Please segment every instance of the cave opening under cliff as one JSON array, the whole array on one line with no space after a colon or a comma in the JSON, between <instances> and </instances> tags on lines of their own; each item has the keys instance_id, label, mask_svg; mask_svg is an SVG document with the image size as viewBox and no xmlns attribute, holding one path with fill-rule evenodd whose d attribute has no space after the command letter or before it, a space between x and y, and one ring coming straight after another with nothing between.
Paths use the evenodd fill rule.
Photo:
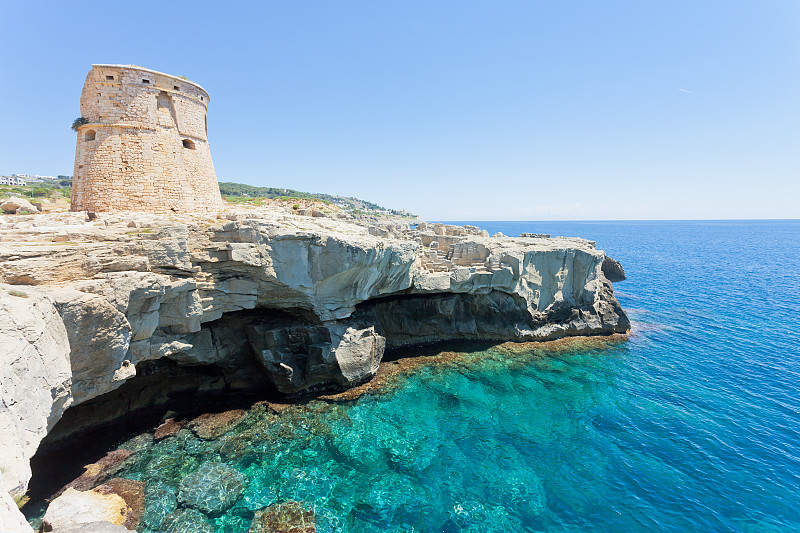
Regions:
<instances>
[{"instance_id":1,"label":"cave opening under cliff","mask_svg":"<svg viewBox=\"0 0 800 533\"><path fill-rule=\"evenodd\" d=\"M454 294L390 295L360 303L351 317L339 321L323 322L308 309L277 309L265 307L226 313L216 320L202 324L200 332L193 333L191 339L206 338L204 348L185 349L151 360L136 363L137 374L116 389L68 409L43 441L31 461L33 474L28 493L32 502L48 497L81 474L83 466L98 460L113 446L131 436L155 428L168 417L189 420L201 414L249 407L262 400L284 403L304 402L325 393L346 389L324 372L339 371L338 362L322 370L322 378L291 393L281 392L262 352L273 350L294 357L294 369L306 374L321 368L313 352L332 343L332 328L370 329L387 342L376 360L390 362L403 358L433 355L444 350L467 352L481 350L514 337L520 328L534 326L519 297L493 291L485 294ZM166 330L161 332L167 337L176 333Z\"/></svg>"},{"instance_id":2,"label":"cave opening under cliff","mask_svg":"<svg viewBox=\"0 0 800 533\"><path fill-rule=\"evenodd\" d=\"M258 401L287 402L287 397L275 388L248 343L245 328L254 323L288 327L313 327L310 314L302 310L279 310L266 308L227 313L217 320L203 324L201 331L206 330L222 343L230 342L224 354L231 357L226 361L200 362L180 361L185 354L138 362L136 375L115 389L67 409L42 441L31 461L32 475L27 493L31 505L42 501L82 474L84 466L97 461L113 446L129 437L155 428L167 418L190 420L202 414L249 408ZM292 401L303 401L298 396Z\"/></svg>"}]
</instances>

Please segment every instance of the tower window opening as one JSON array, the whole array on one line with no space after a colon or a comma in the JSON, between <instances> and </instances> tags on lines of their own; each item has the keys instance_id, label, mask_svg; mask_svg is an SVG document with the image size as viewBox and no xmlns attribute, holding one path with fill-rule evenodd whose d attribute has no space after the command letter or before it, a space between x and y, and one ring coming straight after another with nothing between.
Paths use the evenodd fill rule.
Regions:
<instances>
[{"instance_id":1,"label":"tower window opening","mask_svg":"<svg viewBox=\"0 0 800 533\"><path fill-rule=\"evenodd\" d=\"M142 79L142 83L144 84L148 84L151 82L147 79Z\"/></svg>"},{"instance_id":2,"label":"tower window opening","mask_svg":"<svg viewBox=\"0 0 800 533\"><path fill-rule=\"evenodd\" d=\"M188 139L183 139L182 142L184 148L194 150L195 148L195 143L192 141Z\"/></svg>"},{"instance_id":3,"label":"tower window opening","mask_svg":"<svg viewBox=\"0 0 800 533\"><path fill-rule=\"evenodd\" d=\"M111 81L115 80L114 79L113 75L106 75L106 80Z\"/></svg>"},{"instance_id":4,"label":"tower window opening","mask_svg":"<svg viewBox=\"0 0 800 533\"><path fill-rule=\"evenodd\" d=\"M86 131L85 136L85 141L94 141L96 136L95 130L91 130L91 129Z\"/></svg>"},{"instance_id":5,"label":"tower window opening","mask_svg":"<svg viewBox=\"0 0 800 533\"><path fill-rule=\"evenodd\" d=\"M200 96L200 100L203 101L204 97L203 99L203 96Z\"/></svg>"},{"instance_id":6,"label":"tower window opening","mask_svg":"<svg viewBox=\"0 0 800 533\"><path fill-rule=\"evenodd\" d=\"M175 86L172 88L176 91L180 91L180 90L179 86Z\"/></svg>"}]
</instances>

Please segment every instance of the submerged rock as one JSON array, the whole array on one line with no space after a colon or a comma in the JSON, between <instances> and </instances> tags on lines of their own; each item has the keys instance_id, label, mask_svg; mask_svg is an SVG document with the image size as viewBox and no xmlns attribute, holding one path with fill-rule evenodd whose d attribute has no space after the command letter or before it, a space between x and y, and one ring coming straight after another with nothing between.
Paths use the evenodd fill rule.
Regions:
<instances>
[{"instance_id":1,"label":"submerged rock","mask_svg":"<svg viewBox=\"0 0 800 533\"><path fill-rule=\"evenodd\" d=\"M186 424L186 421L180 421L170 417L157 427L154 433L154 440L160 440L167 437L176 435Z\"/></svg>"},{"instance_id":2,"label":"submerged rock","mask_svg":"<svg viewBox=\"0 0 800 533\"><path fill-rule=\"evenodd\" d=\"M183 508L177 510L166 517L162 524L161 531L164 533L214 533L214 529L205 516L197 510Z\"/></svg>"},{"instance_id":3,"label":"submerged rock","mask_svg":"<svg viewBox=\"0 0 800 533\"><path fill-rule=\"evenodd\" d=\"M314 512L307 503L295 501L288 501L256 511L248 533L316 533Z\"/></svg>"},{"instance_id":4,"label":"submerged rock","mask_svg":"<svg viewBox=\"0 0 800 533\"><path fill-rule=\"evenodd\" d=\"M125 521L121 524L130 529L136 529L144 509L145 494L144 496L145 482L121 478L114 478L95 488L94 491L100 494L107 495L116 495L122 498L129 507L125 515Z\"/></svg>"},{"instance_id":5,"label":"submerged rock","mask_svg":"<svg viewBox=\"0 0 800 533\"><path fill-rule=\"evenodd\" d=\"M87 491L99 485L109 479L118 472L132 464L131 456L134 452L123 449L118 449L108 453L98 461L85 466L85 470L83 474L62 488L57 494L63 493L66 489L71 488L81 491Z\"/></svg>"},{"instance_id":6,"label":"submerged rock","mask_svg":"<svg viewBox=\"0 0 800 533\"><path fill-rule=\"evenodd\" d=\"M215 439L226 433L235 427L247 414L244 410L238 409L236 410L231 410L220 413L210 413L201 415L191 421L188 425L197 436L203 439L208 440Z\"/></svg>"},{"instance_id":7,"label":"submerged rock","mask_svg":"<svg viewBox=\"0 0 800 533\"><path fill-rule=\"evenodd\" d=\"M234 469L220 463L210 462L202 465L198 470L187 476L181 481L178 496L178 500L188 506L196 508L209 513L216 513L221 512L228 508L239 498L245 487L246 477Z\"/></svg>"},{"instance_id":8,"label":"submerged rock","mask_svg":"<svg viewBox=\"0 0 800 533\"><path fill-rule=\"evenodd\" d=\"M145 477L169 481L175 479L180 479L196 469L199 464L199 459L180 450L166 449L168 450L159 450L158 455L148 463L144 470Z\"/></svg>"},{"instance_id":9,"label":"submerged rock","mask_svg":"<svg viewBox=\"0 0 800 533\"><path fill-rule=\"evenodd\" d=\"M141 520L147 527L155 530L159 529L167 516L174 512L177 508L177 492L175 488L159 481L148 482L145 488L144 499L144 509Z\"/></svg>"},{"instance_id":10,"label":"submerged rock","mask_svg":"<svg viewBox=\"0 0 800 533\"><path fill-rule=\"evenodd\" d=\"M154 435L151 433L142 433L131 438L119 445L118 450L128 450L137 453L146 451L153 445L154 439Z\"/></svg>"}]
</instances>

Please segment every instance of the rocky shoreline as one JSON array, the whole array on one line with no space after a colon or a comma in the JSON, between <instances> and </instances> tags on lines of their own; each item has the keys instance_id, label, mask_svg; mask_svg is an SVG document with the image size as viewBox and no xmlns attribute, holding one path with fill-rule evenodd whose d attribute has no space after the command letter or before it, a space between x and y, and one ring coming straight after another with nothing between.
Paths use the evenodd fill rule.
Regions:
<instances>
[{"instance_id":1,"label":"rocky shoreline","mask_svg":"<svg viewBox=\"0 0 800 533\"><path fill-rule=\"evenodd\" d=\"M203 378L185 387L186 394L220 391L288 395L347 390L367 382L377 373L385 351L442 341L540 341L572 336L605 335L627 332L630 323L613 295L612 281L624 279L624 272L589 240L533 235L521 238L493 237L473 227L354 220L328 216L300 216L289 209L243 209L213 216L187 215L164 216L133 214L103 215L89 222L86 213L6 216L0 224L0 344L11 348L3 351L0 414L0 472L2 476L0 518L15 531L30 531L12 503L26 492L31 474L29 462L44 437L66 439L87 427L112 421L133 409L165 404L181 388L174 375L188 368ZM90 406L68 426L54 428L64 412Z\"/></svg>"}]
</instances>

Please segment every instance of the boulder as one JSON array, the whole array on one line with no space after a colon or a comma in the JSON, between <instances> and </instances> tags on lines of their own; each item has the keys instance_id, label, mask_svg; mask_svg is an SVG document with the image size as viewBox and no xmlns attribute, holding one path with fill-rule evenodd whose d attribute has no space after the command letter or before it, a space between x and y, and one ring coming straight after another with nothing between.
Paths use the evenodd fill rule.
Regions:
<instances>
[{"instance_id":1,"label":"boulder","mask_svg":"<svg viewBox=\"0 0 800 533\"><path fill-rule=\"evenodd\" d=\"M115 525L122 526L132 518L132 512L125 500L121 496L112 493L103 494L94 490L81 492L69 487L63 494L52 501L46 510L43 520L43 527L46 532L93 522L109 522Z\"/></svg>"},{"instance_id":2,"label":"boulder","mask_svg":"<svg viewBox=\"0 0 800 533\"><path fill-rule=\"evenodd\" d=\"M210 462L204 464L193 473L185 477L180 484L178 496L178 500L186 505L208 513L218 513L228 509L239 497L245 488L246 477L236 470L221 463Z\"/></svg>"},{"instance_id":3,"label":"boulder","mask_svg":"<svg viewBox=\"0 0 800 533\"><path fill-rule=\"evenodd\" d=\"M94 488L94 492L105 495L116 495L122 498L128 506L128 510L125 516L125 521L122 525L132 530L137 528L144 509L145 495L145 483L141 481L133 480L122 478L114 478Z\"/></svg>"},{"instance_id":4,"label":"boulder","mask_svg":"<svg viewBox=\"0 0 800 533\"><path fill-rule=\"evenodd\" d=\"M606 256L602 263L602 272L609 281L614 282L620 282L626 280L625 270L619 262L607 256Z\"/></svg>"},{"instance_id":5,"label":"boulder","mask_svg":"<svg viewBox=\"0 0 800 533\"><path fill-rule=\"evenodd\" d=\"M144 509L141 519L142 523L150 529L159 530L167 516L174 512L177 508L177 493L176 489L160 481L151 481L146 484L144 495Z\"/></svg>"},{"instance_id":6,"label":"boulder","mask_svg":"<svg viewBox=\"0 0 800 533\"><path fill-rule=\"evenodd\" d=\"M199 465L199 460L195 457L187 453L182 449L177 449L170 453L156 453L154 459L153 457L145 467L144 472L146 477L169 482L174 479L181 479L197 469Z\"/></svg>"},{"instance_id":7,"label":"boulder","mask_svg":"<svg viewBox=\"0 0 800 533\"><path fill-rule=\"evenodd\" d=\"M162 521L161 531L164 533L214 533L214 528L203 514L194 509L181 508L170 514Z\"/></svg>"},{"instance_id":8,"label":"boulder","mask_svg":"<svg viewBox=\"0 0 800 533\"><path fill-rule=\"evenodd\" d=\"M282 503L270 506L256 511L248 533L316 533L314 512L307 503L295 501L287 501Z\"/></svg>"},{"instance_id":9,"label":"boulder","mask_svg":"<svg viewBox=\"0 0 800 533\"><path fill-rule=\"evenodd\" d=\"M18 213L22 212L35 213L39 212L39 209L26 199L20 197L12 196L12 197L0 203L0 210L6 213Z\"/></svg>"},{"instance_id":10,"label":"boulder","mask_svg":"<svg viewBox=\"0 0 800 533\"><path fill-rule=\"evenodd\" d=\"M378 369L385 349L386 341L384 337L375 332L375 326L363 327L341 324L329 327L334 358L338 366L337 380L340 385L347 386L354 386L374 376Z\"/></svg>"}]
</instances>

